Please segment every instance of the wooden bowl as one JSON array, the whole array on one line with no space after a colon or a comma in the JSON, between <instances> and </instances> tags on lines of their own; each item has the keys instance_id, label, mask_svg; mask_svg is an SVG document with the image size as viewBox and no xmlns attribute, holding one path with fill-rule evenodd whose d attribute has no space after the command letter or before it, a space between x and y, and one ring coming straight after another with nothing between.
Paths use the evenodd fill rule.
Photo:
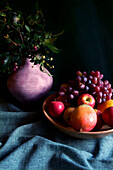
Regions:
<instances>
[{"instance_id":1,"label":"wooden bowl","mask_svg":"<svg viewBox=\"0 0 113 170\"><path fill-rule=\"evenodd\" d=\"M111 134L113 134L113 129L108 126L111 129L98 131L92 132L79 132L75 130L64 122L59 120L60 119L54 118L52 116L51 117L47 111L47 107L49 102L55 99L56 95L56 93L55 93L46 98L43 104L43 111L47 119L58 129L62 132L74 137L78 138L87 139L92 139L101 138L107 136Z\"/></svg>"}]
</instances>

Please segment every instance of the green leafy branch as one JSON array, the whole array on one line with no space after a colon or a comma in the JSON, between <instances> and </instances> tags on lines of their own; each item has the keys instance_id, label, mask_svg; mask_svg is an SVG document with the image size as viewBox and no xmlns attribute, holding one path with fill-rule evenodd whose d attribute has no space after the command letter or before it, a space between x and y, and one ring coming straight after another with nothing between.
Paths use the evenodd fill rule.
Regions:
<instances>
[{"instance_id":1,"label":"green leafy branch","mask_svg":"<svg viewBox=\"0 0 113 170\"><path fill-rule=\"evenodd\" d=\"M40 68L43 72L46 69L41 69L41 68L46 66L50 68L54 68L54 66L51 66L51 61L53 61L53 58L48 55L50 51L54 53L59 53L60 51L54 44L54 42L58 39L56 38L64 32L61 32L54 35L50 32L46 32L45 27L45 20L42 11L38 10L37 10L35 16L34 14L27 16L29 17L24 17L23 12L19 11L14 12L8 4L5 8L0 11L0 32L1 36L0 39L1 41L0 46L2 50L0 53L1 60L0 61L0 73L10 73L15 70L16 66L16 70L22 62L22 58L26 57L31 59L29 60L35 64L40 64Z\"/></svg>"}]
</instances>

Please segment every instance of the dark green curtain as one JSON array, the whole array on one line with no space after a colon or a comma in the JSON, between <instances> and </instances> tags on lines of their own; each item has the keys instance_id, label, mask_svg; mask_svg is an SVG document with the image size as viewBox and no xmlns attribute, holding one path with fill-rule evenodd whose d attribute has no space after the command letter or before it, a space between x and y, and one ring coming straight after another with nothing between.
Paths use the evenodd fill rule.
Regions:
<instances>
[{"instance_id":1,"label":"dark green curtain","mask_svg":"<svg viewBox=\"0 0 113 170\"><path fill-rule=\"evenodd\" d=\"M64 34L58 38L56 42L56 46L62 50L59 54L52 54L54 57L54 62L55 68L52 72L54 75L54 84L53 89L56 90L60 84L66 82L70 79L74 79L75 74L76 70L86 71L89 72L92 70L100 70L104 75L104 79L108 79L113 85L113 78L112 80L113 74L113 1L111 0L106 1L106 0L65 0L32 0L26 1L28 0L12 1L10 0L11 4L17 8L23 10L26 15L34 11L35 7L35 3L38 2L40 8L43 12L46 20L46 25L48 30L53 31L53 33L57 33L64 30Z\"/></svg>"},{"instance_id":2,"label":"dark green curtain","mask_svg":"<svg viewBox=\"0 0 113 170\"><path fill-rule=\"evenodd\" d=\"M113 78L113 1L111 0L105 1L107 0L99 0L101 1L95 0L71 0L53 1L49 0L47 2L43 0L43 5L47 15L48 15L49 24L49 28L58 31L64 29L64 33L62 37L58 40L58 45L63 51L55 57L55 62L56 67L55 72L55 79L56 84L63 82L68 81L68 79L74 78L76 70L86 70L88 73L92 70L100 70L104 75L104 79L108 79L109 81L113 83L112 76Z\"/></svg>"}]
</instances>

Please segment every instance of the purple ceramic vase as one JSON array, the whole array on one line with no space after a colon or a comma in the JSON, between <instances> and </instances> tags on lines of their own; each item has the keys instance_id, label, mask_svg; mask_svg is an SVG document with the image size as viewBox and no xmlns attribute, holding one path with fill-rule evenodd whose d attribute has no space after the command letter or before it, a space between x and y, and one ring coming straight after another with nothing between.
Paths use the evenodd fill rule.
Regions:
<instances>
[{"instance_id":1,"label":"purple ceramic vase","mask_svg":"<svg viewBox=\"0 0 113 170\"><path fill-rule=\"evenodd\" d=\"M41 71L39 67L39 64L33 66L33 63L30 62L29 59L26 58L22 65L15 71L10 75L7 81L7 86L10 93L19 101L23 103L27 103L36 101L38 100L47 94L51 88L53 84L53 77L48 75L48 74ZM49 73L47 69L45 70Z\"/></svg>"}]
</instances>

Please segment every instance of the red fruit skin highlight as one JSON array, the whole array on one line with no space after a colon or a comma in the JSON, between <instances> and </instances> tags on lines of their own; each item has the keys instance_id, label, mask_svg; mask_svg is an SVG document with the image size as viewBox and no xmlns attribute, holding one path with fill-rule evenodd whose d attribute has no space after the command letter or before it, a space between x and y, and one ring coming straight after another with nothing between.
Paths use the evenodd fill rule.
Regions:
<instances>
[{"instance_id":1,"label":"red fruit skin highlight","mask_svg":"<svg viewBox=\"0 0 113 170\"><path fill-rule=\"evenodd\" d=\"M113 106L112 106L110 107L109 107L103 111L102 116L103 119L106 124L112 127L113 127Z\"/></svg>"},{"instance_id":2,"label":"red fruit skin highlight","mask_svg":"<svg viewBox=\"0 0 113 170\"><path fill-rule=\"evenodd\" d=\"M64 110L65 108L64 104L60 101L51 101L48 105L48 111L50 115L54 117L58 117Z\"/></svg>"},{"instance_id":3,"label":"red fruit skin highlight","mask_svg":"<svg viewBox=\"0 0 113 170\"><path fill-rule=\"evenodd\" d=\"M84 104L83 104L79 106L75 108L75 109L72 113L70 117L70 122L72 127L76 130L81 132L83 131L87 131L87 132L92 130L96 125L97 121L97 115L93 108L91 106Z\"/></svg>"},{"instance_id":4,"label":"red fruit skin highlight","mask_svg":"<svg viewBox=\"0 0 113 170\"><path fill-rule=\"evenodd\" d=\"M97 115L97 123L95 127L94 126L94 130L98 131L99 130L100 130L104 123L102 116L102 112L100 110L96 109L94 109Z\"/></svg>"},{"instance_id":5,"label":"red fruit skin highlight","mask_svg":"<svg viewBox=\"0 0 113 170\"><path fill-rule=\"evenodd\" d=\"M78 106L84 104L86 104L92 107L92 109L95 105L95 100L93 96L89 94L82 94L78 97L77 104Z\"/></svg>"}]
</instances>

